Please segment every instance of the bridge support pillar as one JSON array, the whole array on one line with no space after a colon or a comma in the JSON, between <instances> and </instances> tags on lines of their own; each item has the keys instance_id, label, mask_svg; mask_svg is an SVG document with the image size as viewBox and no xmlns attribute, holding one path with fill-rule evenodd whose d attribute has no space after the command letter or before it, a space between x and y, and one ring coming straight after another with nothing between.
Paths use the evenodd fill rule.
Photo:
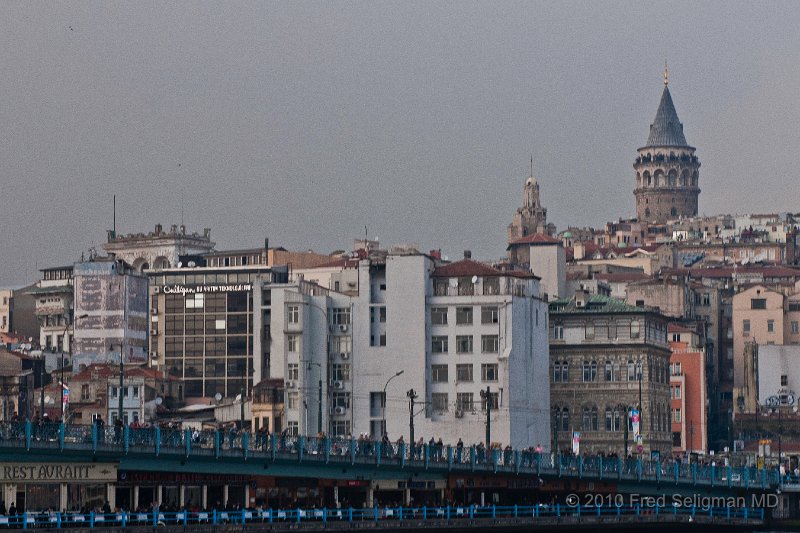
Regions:
<instances>
[{"instance_id":1,"label":"bridge support pillar","mask_svg":"<svg viewBox=\"0 0 800 533\"><path fill-rule=\"evenodd\" d=\"M163 486L161 485L157 485L156 492L156 499L159 505L159 506L163 505Z\"/></svg>"},{"instance_id":2,"label":"bridge support pillar","mask_svg":"<svg viewBox=\"0 0 800 533\"><path fill-rule=\"evenodd\" d=\"M4 484L3 487L2 495L7 507L10 507L10 502L16 502L17 485L13 484Z\"/></svg>"},{"instance_id":3,"label":"bridge support pillar","mask_svg":"<svg viewBox=\"0 0 800 533\"><path fill-rule=\"evenodd\" d=\"M250 507L250 488L249 483L246 483L244 487L244 502L242 506L243 510Z\"/></svg>"},{"instance_id":4,"label":"bridge support pillar","mask_svg":"<svg viewBox=\"0 0 800 533\"><path fill-rule=\"evenodd\" d=\"M223 485L223 505L227 506L229 499L229 486L230 485L227 484Z\"/></svg>"},{"instance_id":5,"label":"bridge support pillar","mask_svg":"<svg viewBox=\"0 0 800 533\"><path fill-rule=\"evenodd\" d=\"M180 484L179 489L179 504L182 509L185 505L185 486Z\"/></svg>"},{"instance_id":6,"label":"bridge support pillar","mask_svg":"<svg viewBox=\"0 0 800 533\"><path fill-rule=\"evenodd\" d=\"M68 510L67 504L68 505L68 487L67 483L59 483L59 512Z\"/></svg>"},{"instance_id":7,"label":"bridge support pillar","mask_svg":"<svg viewBox=\"0 0 800 533\"><path fill-rule=\"evenodd\" d=\"M114 510L116 506L116 485L113 483L106 483L106 499L109 503L110 509Z\"/></svg>"},{"instance_id":8,"label":"bridge support pillar","mask_svg":"<svg viewBox=\"0 0 800 533\"><path fill-rule=\"evenodd\" d=\"M204 484L201 491L202 509L207 509L208 507L207 494L207 485Z\"/></svg>"},{"instance_id":9,"label":"bridge support pillar","mask_svg":"<svg viewBox=\"0 0 800 533\"><path fill-rule=\"evenodd\" d=\"M373 508L374 506L374 490L371 486L367 488L366 503L366 508Z\"/></svg>"},{"instance_id":10,"label":"bridge support pillar","mask_svg":"<svg viewBox=\"0 0 800 533\"><path fill-rule=\"evenodd\" d=\"M403 492L403 505L406 506L411 506L411 490L407 487Z\"/></svg>"},{"instance_id":11,"label":"bridge support pillar","mask_svg":"<svg viewBox=\"0 0 800 533\"><path fill-rule=\"evenodd\" d=\"M139 505L139 485L135 485L132 490L132 505L131 510L134 510L138 509Z\"/></svg>"}]
</instances>

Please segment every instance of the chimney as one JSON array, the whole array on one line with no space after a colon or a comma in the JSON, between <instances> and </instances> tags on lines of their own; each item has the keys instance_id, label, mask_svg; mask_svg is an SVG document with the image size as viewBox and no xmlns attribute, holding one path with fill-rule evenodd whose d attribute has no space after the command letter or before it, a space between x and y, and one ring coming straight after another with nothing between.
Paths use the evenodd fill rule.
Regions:
<instances>
[{"instance_id":1,"label":"chimney","mask_svg":"<svg viewBox=\"0 0 800 533\"><path fill-rule=\"evenodd\" d=\"M467 259L471 259L472 255L471 254L471 250L464 250L464 258Z\"/></svg>"},{"instance_id":2,"label":"chimney","mask_svg":"<svg viewBox=\"0 0 800 533\"><path fill-rule=\"evenodd\" d=\"M161 224L156 224L155 229L155 235L157 236L161 235L163 229Z\"/></svg>"},{"instance_id":3,"label":"chimney","mask_svg":"<svg viewBox=\"0 0 800 533\"><path fill-rule=\"evenodd\" d=\"M264 240L264 248L265 250L269 250L269 240L270 239L266 238Z\"/></svg>"},{"instance_id":4,"label":"chimney","mask_svg":"<svg viewBox=\"0 0 800 533\"><path fill-rule=\"evenodd\" d=\"M580 260L584 259L585 253L585 247L583 242L575 242L573 249L573 256L575 260Z\"/></svg>"},{"instance_id":5,"label":"chimney","mask_svg":"<svg viewBox=\"0 0 800 533\"><path fill-rule=\"evenodd\" d=\"M581 309L586 307L588 299L588 291L582 288L576 290L575 295L575 301L576 307Z\"/></svg>"}]
</instances>

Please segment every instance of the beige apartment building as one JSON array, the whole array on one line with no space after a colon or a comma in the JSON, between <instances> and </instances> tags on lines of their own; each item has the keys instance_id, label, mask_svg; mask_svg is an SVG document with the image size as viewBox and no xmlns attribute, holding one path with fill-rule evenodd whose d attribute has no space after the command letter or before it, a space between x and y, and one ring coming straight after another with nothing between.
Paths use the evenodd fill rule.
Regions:
<instances>
[{"instance_id":1,"label":"beige apartment building","mask_svg":"<svg viewBox=\"0 0 800 533\"><path fill-rule=\"evenodd\" d=\"M735 413L751 413L756 411L758 406L758 380L757 351L752 347L760 345L777 345L800 344L800 297L796 286L785 286L780 290L757 284L740 292L733 297L734 389Z\"/></svg>"}]
</instances>

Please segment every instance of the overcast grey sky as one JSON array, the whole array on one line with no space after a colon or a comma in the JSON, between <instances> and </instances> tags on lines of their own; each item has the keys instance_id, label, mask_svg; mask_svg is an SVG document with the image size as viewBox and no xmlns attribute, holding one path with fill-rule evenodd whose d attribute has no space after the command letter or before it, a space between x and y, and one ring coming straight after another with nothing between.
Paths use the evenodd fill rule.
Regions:
<instances>
[{"instance_id":1,"label":"overcast grey sky","mask_svg":"<svg viewBox=\"0 0 800 533\"><path fill-rule=\"evenodd\" d=\"M348 247L365 229L385 243L414 242L423 249L440 248L453 258L469 247L481 259L503 256L506 226L519 203L531 153L549 219L559 225L595 225L634 214L632 165L636 149L644 143L661 94L663 61L669 60L671 92L688 140L701 158L701 213L796 210L800 182L795 175L800 118L800 3L796 2L350 2L19 2L0 2L0 225L0 287L36 281L38 268L72 263L90 246L102 244L112 220L112 194L117 194L119 232L147 232L157 223L180 223L181 204L190 231L210 227L219 249L258 246L267 236L274 245L325 252Z\"/></svg>"}]
</instances>

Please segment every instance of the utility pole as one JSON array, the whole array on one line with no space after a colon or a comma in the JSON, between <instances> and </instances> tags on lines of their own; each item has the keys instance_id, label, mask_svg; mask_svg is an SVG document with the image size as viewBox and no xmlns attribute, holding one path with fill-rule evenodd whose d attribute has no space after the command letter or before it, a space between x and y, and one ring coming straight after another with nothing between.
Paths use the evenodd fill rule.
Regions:
<instances>
[{"instance_id":1,"label":"utility pole","mask_svg":"<svg viewBox=\"0 0 800 533\"><path fill-rule=\"evenodd\" d=\"M243 385L240 392L240 428L243 432L245 428L245 389Z\"/></svg>"},{"instance_id":2,"label":"utility pole","mask_svg":"<svg viewBox=\"0 0 800 533\"><path fill-rule=\"evenodd\" d=\"M488 454L491 444L491 418L492 399L489 385L486 390L481 392L481 397L484 399L486 407L486 421L485 425L486 433L486 449Z\"/></svg>"},{"instance_id":3,"label":"utility pole","mask_svg":"<svg viewBox=\"0 0 800 533\"><path fill-rule=\"evenodd\" d=\"M120 358L120 369L119 388L118 392L119 402L118 420L119 419L121 423L124 423L123 414L123 391L124 369L124 363L123 359L124 355L121 345Z\"/></svg>"},{"instance_id":4,"label":"utility pole","mask_svg":"<svg viewBox=\"0 0 800 533\"><path fill-rule=\"evenodd\" d=\"M45 387L44 382L45 358L43 353L42 355L41 360L40 372L40 376L41 396L40 420L43 420L45 412L45 395L44 391Z\"/></svg>"},{"instance_id":5,"label":"utility pole","mask_svg":"<svg viewBox=\"0 0 800 533\"><path fill-rule=\"evenodd\" d=\"M321 370L320 372L320 378L318 382L318 435L322 435L322 391L323 383Z\"/></svg>"},{"instance_id":6,"label":"utility pole","mask_svg":"<svg viewBox=\"0 0 800 533\"><path fill-rule=\"evenodd\" d=\"M409 399L409 413L410 417L409 419L410 435L409 446L414 446L415 442L414 427L414 403L416 398L418 397L414 389L413 388L407 391L407 396Z\"/></svg>"}]
</instances>

